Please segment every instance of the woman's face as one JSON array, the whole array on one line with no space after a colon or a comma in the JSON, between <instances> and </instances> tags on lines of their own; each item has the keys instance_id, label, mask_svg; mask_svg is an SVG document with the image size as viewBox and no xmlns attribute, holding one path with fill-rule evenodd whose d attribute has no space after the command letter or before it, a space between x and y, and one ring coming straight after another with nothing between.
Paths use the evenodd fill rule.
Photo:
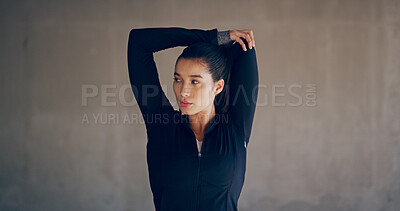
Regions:
<instances>
[{"instance_id":1,"label":"woman's face","mask_svg":"<svg viewBox=\"0 0 400 211\"><path fill-rule=\"evenodd\" d=\"M222 90L223 86L223 79L220 79L216 84L213 80L211 75L208 71L206 66L195 59L188 59L180 58L175 67L173 87L176 98L180 109L182 114L192 115L205 110L212 108L215 96ZM188 101L188 104L183 103Z\"/></svg>"}]
</instances>

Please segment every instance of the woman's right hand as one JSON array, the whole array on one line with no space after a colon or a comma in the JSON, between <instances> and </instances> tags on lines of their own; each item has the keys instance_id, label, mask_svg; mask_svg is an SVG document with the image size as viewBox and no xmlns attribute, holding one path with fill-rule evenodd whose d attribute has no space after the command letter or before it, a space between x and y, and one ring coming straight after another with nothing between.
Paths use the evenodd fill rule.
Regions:
<instances>
[{"instance_id":1,"label":"woman's right hand","mask_svg":"<svg viewBox=\"0 0 400 211\"><path fill-rule=\"evenodd\" d=\"M253 30L249 29L244 29L246 30L230 30L230 36L231 40L233 40L241 44L244 51L248 51L247 50L245 43L240 39L242 38L246 39L247 42L249 46L249 49L252 49L252 47L255 47L255 42L254 37Z\"/></svg>"}]
</instances>

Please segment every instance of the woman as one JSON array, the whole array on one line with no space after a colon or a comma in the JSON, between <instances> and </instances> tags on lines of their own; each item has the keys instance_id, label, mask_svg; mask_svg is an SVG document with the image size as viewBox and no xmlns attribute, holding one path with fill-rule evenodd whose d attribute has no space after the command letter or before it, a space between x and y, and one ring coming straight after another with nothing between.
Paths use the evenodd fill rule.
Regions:
<instances>
[{"instance_id":1,"label":"woman","mask_svg":"<svg viewBox=\"0 0 400 211\"><path fill-rule=\"evenodd\" d=\"M147 133L147 159L150 184L156 211L237 211L237 203L244 182L246 166L246 149L250 136L258 93L258 72L254 38L252 30L230 30L226 31L191 29L172 27L168 28L150 28L132 29L129 35L128 48L128 69L133 92L145 121ZM173 87L180 111L174 110L161 87L152 53L176 46L188 46L176 60Z\"/></svg>"}]
</instances>

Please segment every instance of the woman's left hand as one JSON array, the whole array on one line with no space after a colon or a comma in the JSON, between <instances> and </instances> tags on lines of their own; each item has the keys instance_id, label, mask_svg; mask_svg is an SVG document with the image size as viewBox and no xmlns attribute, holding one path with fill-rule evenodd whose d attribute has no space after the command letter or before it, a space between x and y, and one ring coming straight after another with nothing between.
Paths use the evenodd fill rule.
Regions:
<instances>
[{"instance_id":1,"label":"woman's left hand","mask_svg":"<svg viewBox=\"0 0 400 211\"><path fill-rule=\"evenodd\" d=\"M246 39L247 42L249 46L249 49L252 49L252 47L255 47L255 42L254 37L253 30L249 29L244 29L246 30L230 30L230 39L238 42L241 44L244 51L248 51L247 50L245 43L240 39L242 38Z\"/></svg>"}]
</instances>

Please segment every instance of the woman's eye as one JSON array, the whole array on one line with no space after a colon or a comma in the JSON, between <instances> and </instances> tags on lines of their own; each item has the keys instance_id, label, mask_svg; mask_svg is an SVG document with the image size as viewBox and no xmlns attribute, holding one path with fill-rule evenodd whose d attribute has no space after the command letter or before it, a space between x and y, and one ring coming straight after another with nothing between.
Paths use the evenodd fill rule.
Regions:
<instances>
[{"instance_id":1,"label":"woman's eye","mask_svg":"<svg viewBox=\"0 0 400 211\"><path fill-rule=\"evenodd\" d=\"M174 82L181 82L181 79L175 78L176 77L172 78L176 81ZM192 83L194 84L198 84L199 82L195 80L193 80Z\"/></svg>"}]
</instances>

